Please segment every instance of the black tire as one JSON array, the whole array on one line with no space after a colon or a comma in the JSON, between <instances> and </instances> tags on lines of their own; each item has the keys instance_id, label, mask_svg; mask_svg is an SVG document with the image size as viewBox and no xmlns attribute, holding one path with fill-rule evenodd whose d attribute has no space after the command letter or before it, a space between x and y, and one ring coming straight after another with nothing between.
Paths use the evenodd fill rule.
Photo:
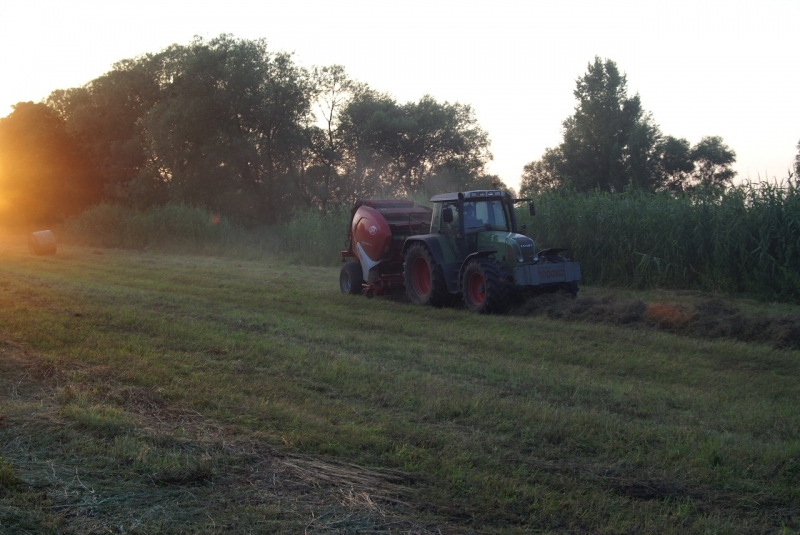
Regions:
<instances>
[{"instance_id":1,"label":"black tire","mask_svg":"<svg viewBox=\"0 0 800 535\"><path fill-rule=\"evenodd\" d=\"M464 270L462 278L462 293L465 305L470 311L485 314L505 312L510 304L511 292L510 284L506 280L500 267L494 260L479 258L469 262Z\"/></svg>"},{"instance_id":2,"label":"black tire","mask_svg":"<svg viewBox=\"0 0 800 535\"><path fill-rule=\"evenodd\" d=\"M340 289L343 294L348 295L358 295L362 294L363 284L362 268L359 262L348 262L343 265L340 272Z\"/></svg>"},{"instance_id":3,"label":"black tire","mask_svg":"<svg viewBox=\"0 0 800 535\"><path fill-rule=\"evenodd\" d=\"M441 268L435 262L428 248L423 243L414 243L406 250L404 265L404 279L407 296L412 303L440 307L446 304L449 297Z\"/></svg>"}]
</instances>

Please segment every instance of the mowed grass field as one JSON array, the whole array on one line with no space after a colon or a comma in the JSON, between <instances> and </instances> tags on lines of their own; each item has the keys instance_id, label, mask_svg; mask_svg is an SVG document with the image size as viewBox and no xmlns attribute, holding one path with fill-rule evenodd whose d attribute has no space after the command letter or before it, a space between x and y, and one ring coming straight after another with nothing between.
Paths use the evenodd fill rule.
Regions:
<instances>
[{"instance_id":1,"label":"mowed grass field","mask_svg":"<svg viewBox=\"0 0 800 535\"><path fill-rule=\"evenodd\" d=\"M559 320L541 316L476 316L462 309L417 308L399 300L341 296L337 268L312 268L285 263L61 246L54 257L34 257L20 243L3 243L0 254L0 533L796 533L800 526L800 351L732 340L680 336L648 328Z\"/></svg>"}]
</instances>

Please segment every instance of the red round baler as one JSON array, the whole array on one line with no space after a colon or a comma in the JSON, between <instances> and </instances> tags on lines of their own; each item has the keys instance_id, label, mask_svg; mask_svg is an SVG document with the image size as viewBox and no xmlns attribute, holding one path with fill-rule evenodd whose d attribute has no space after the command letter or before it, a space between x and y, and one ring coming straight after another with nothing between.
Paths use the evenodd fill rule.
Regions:
<instances>
[{"instance_id":1,"label":"red round baler","mask_svg":"<svg viewBox=\"0 0 800 535\"><path fill-rule=\"evenodd\" d=\"M406 200L359 200L355 204L351 213L351 219L348 231L347 250L341 252L344 261L351 258L358 264L358 268L346 264L343 268L341 277L346 277L346 282L349 293L362 293L367 296L384 294L404 289L402 247L406 238L412 235L429 233L432 213L431 209Z\"/></svg>"}]
</instances>

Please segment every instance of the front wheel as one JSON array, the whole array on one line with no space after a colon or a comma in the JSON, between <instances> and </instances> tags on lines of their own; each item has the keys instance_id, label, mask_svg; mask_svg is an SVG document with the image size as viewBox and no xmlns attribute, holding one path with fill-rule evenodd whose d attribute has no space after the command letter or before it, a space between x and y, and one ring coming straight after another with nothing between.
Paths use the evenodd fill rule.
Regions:
<instances>
[{"instance_id":1,"label":"front wheel","mask_svg":"<svg viewBox=\"0 0 800 535\"><path fill-rule=\"evenodd\" d=\"M464 270L462 280L462 293L465 304L470 311L483 314L494 313L502 313L509 307L511 292L510 286L496 262L488 259L476 259L469 262Z\"/></svg>"},{"instance_id":2,"label":"front wheel","mask_svg":"<svg viewBox=\"0 0 800 535\"><path fill-rule=\"evenodd\" d=\"M343 294L348 295L358 295L362 293L363 278L361 265L357 262L348 262L343 265L340 272L340 289Z\"/></svg>"}]
</instances>

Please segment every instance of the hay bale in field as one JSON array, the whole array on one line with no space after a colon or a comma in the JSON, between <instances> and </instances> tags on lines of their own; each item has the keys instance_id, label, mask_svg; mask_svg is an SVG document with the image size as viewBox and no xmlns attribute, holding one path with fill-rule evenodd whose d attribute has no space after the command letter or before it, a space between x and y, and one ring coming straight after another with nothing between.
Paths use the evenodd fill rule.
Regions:
<instances>
[{"instance_id":1,"label":"hay bale in field","mask_svg":"<svg viewBox=\"0 0 800 535\"><path fill-rule=\"evenodd\" d=\"M56 242L54 234L49 230L44 230L31 233L28 241L30 253L37 255L51 255L56 253Z\"/></svg>"}]
</instances>

